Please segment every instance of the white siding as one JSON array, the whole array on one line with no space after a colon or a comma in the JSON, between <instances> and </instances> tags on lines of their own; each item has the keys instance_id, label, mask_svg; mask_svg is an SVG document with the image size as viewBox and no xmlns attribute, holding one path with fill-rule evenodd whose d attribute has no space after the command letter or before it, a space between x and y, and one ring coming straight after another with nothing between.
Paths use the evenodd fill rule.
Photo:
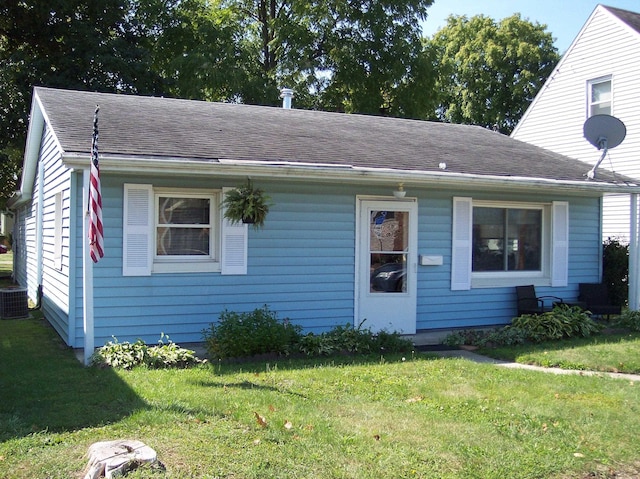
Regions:
<instances>
[{"instance_id":1,"label":"white siding","mask_svg":"<svg viewBox=\"0 0 640 479\"><path fill-rule=\"evenodd\" d=\"M74 345L70 336L72 327L69 322L70 246L70 231L71 227L70 208L70 172L61 164L61 154L50 129L45 127L39 153L40 174L35 176L32 199L17 211L14 242L16 258L15 274L16 280L20 285L27 287L29 296L34 302L37 298L38 290L42 285L43 297L42 309L48 320L56 330L69 344ZM60 238L55 239L56 225L56 197L59 193L62 200L60 218L62 234ZM61 243L62 256L57 259L55 248L57 242ZM42 232L38 231L38 215L42 215Z\"/></svg>"},{"instance_id":2,"label":"white siding","mask_svg":"<svg viewBox=\"0 0 640 479\"><path fill-rule=\"evenodd\" d=\"M598 6L582 30L524 116L512 135L515 138L586 162L585 173L595 164L601 153L583 137L583 125L587 117L587 85L589 80L611 75L613 92L612 114L624 122L627 129L627 136L622 144L609 152L600 167L634 178L640 178L640 62L640 35L603 8ZM629 238L629 199L627 195L610 199L605 197L604 208L603 237Z\"/></svg>"}]
</instances>

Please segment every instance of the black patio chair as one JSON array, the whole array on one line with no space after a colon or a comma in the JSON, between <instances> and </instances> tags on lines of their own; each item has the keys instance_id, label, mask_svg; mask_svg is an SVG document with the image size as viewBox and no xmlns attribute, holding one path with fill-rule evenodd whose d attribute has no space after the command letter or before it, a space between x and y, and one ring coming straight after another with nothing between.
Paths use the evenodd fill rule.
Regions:
<instances>
[{"instance_id":1,"label":"black patio chair","mask_svg":"<svg viewBox=\"0 0 640 479\"><path fill-rule=\"evenodd\" d=\"M536 294L534 285L528 285L524 286L516 286L517 304L518 316L525 314L541 314L552 310L554 305L563 302L561 298L554 296L537 296Z\"/></svg>"},{"instance_id":2,"label":"black patio chair","mask_svg":"<svg viewBox=\"0 0 640 479\"><path fill-rule=\"evenodd\" d=\"M606 316L607 320L609 320L611 315L617 315L621 314L621 306L619 305L612 304L608 291L607 285L603 283L579 283L579 294L578 299L585 303L585 309L589 311L592 315L599 316Z\"/></svg>"}]
</instances>

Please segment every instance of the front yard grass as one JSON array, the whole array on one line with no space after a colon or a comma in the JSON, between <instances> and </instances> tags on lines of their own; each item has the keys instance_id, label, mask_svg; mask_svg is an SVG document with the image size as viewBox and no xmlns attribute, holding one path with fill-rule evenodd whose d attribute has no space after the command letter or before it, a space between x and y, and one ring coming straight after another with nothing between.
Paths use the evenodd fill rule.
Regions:
<instances>
[{"instance_id":1,"label":"front yard grass","mask_svg":"<svg viewBox=\"0 0 640 479\"><path fill-rule=\"evenodd\" d=\"M213 363L185 370L121 370L84 368L42 319L0 321L0 478L81 478L88 446L97 441L115 439L137 439L154 448L167 471L143 469L128 476L134 478L353 478L357 479L412 478L620 478L640 475L640 384L600 376L556 375L534 371L509 369L457 359L442 359L418 353L386 357L346 357L236 364Z\"/></svg>"},{"instance_id":2,"label":"front yard grass","mask_svg":"<svg viewBox=\"0 0 640 479\"><path fill-rule=\"evenodd\" d=\"M640 332L616 332L600 334L585 338L577 338L537 344L531 344L516 346L505 346L481 349L479 353L498 359L513 361L518 363L539 365L545 367L558 367L567 369L640 374Z\"/></svg>"}]
</instances>

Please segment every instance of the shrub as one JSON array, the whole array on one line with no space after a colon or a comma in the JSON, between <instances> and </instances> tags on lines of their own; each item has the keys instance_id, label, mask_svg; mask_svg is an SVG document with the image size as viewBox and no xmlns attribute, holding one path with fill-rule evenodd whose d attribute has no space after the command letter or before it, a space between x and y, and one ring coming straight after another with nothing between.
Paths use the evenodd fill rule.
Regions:
<instances>
[{"instance_id":1,"label":"shrub","mask_svg":"<svg viewBox=\"0 0 640 479\"><path fill-rule=\"evenodd\" d=\"M528 340L534 342L540 342L578 336L585 337L598 333L601 329L600 325L591 319L588 313L577 306L557 305L552 311L537 315L522 315L514 319L512 323L514 327L522 329L526 334Z\"/></svg>"},{"instance_id":2,"label":"shrub","mask_svg":"<svg viewBox=\"0 0 640 479\"><path fill-rule=\"evenodd\" d=\"M611 302L616 305L625 306L628 296L629 249L629 245L621 243L618 239L608 238L603 245L603 281L607 286Z\"/></svg>"},{"instance_id":3,"label":"shrub","mask_svg":"<svg viewBox=\"0 0 640 479\"><path fill-rule=\"evenodd\" d=\"M627 310L623 311L616 322L616 325L620 327L627 328L633 331L640 331L640 311Z\"/></svg>"},{"instance_id":4,"label":"shrub","mask_svg":"<svg viewBox=\"0 0 640 479\"><path fill-rule=\"evenodd\" d=\"M481 347L490 346L509 346L521 344L528 342L540 342L580 336L585 337L598 333L602 328L599 324L592 320L588 313L576 306L558 305L552 311L537 315L522 315L514 319L512 324L504 327L487 330L476 329L455 331L444 338L443 343L451 346L462 345L472 345ZM637 319L640 326L640 312Z\"/></svg>"},{"instance_id":5,"label":"shrub","mask_svg":"<svg viewBox=\"0 0 640 479\"><path fill-rule=\"evenodd\" d=\"M270 311L267 305L250 312L237 313L226 310L221 313L217 323L211 324L209 328L203 331L203 336L208 351L211 356L218 359L246 357L267 353L288 354L292 352L300 337L301 328L290 323L287 319L279 321L275 312Z\"/></svg>"},{"instance_id":6,"label":"shrub","mask_svg":"<svg viewBox=\"0 0 640 479\"><path fill-rule=\"evenodd\" d=\"M154 369L176 367L186 367L203 362L195 356L194 351L180 347L171 341L166 334L162 333L157 346L149 346L139 339L133 343L125 342L120 343L115 337L100 348L93 354L90 361L90 365L101 367L108 366L116 368L130 369L136 366L143 366Z\"/></svg>"},{"instance_id":7,"label":"shrub","mask_svg":"<svg viewBox=\"0 0 640 479\"><path fill-rule=\"evenodd\" d=\"M393 353L410 351L414 348L413 343L410 339L404 338L397 332L381 331L377 333L372 332L370 328L363 328L361 323L357 328L349 324L335 327L330 331L317 335L309 334L300 338L299 350L309 356L326 356L339 353L358 353L362 354L377 353Z\"/></svg>"}]
</instances>

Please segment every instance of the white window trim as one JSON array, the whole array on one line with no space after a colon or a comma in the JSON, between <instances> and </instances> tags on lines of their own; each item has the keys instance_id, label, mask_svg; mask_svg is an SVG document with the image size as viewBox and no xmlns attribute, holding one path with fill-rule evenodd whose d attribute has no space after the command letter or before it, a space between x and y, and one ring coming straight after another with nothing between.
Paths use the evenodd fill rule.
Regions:
<instances>
[{"instance_id":1,"label":"white window trim","mask_svg":"<svg viewBox=\"0 0 640 479\"><path fill-rule=\"evenodd\" d=\"M588 80L587 83L587 92L586 90L587 98L587 106L586 117L589 118L592 116L592 109L593 105L597 105L604 102L592 103L592 92L593 86L602 83L609 82L611 86L611 91L610 98L608 102L610 106L610 115L614 115L614 84L613 79L611 74L604 76Z\"/></svg>"},{"instance_id":2,"label":"white window trim","mask_svg":"<svg viewBox=\"0 0 640 479\"><path fill-rule=\"evenodd\" d=\"M154 198L153 209L154 207L153 250L153 264L152 273L199 272L220 272L220 249L219 245L220 229L218 216L221 190L190 189L178 188L153 188ZM210 199L210 255L204 256L163 256L157 254L158 204L160 196L169 197L204 198Z\"/></svg>"},{"instance_id":3,"label":"white window trim","mask_svg":"<svg viewBox=\"0 0 640 479\"><path fill-rule=\"evenodd\" d=\"M451 290L467 290L475 288L488 288L532 284L540 286L566 286L568 279L568 202L539 203L476 201L468 197L453 197L453 204ZM512 272L472 272L472 215L474 206L489 206L503 208L522 208L543 209L542 229L542 271Z\"/></svg>"}]
</instances>

